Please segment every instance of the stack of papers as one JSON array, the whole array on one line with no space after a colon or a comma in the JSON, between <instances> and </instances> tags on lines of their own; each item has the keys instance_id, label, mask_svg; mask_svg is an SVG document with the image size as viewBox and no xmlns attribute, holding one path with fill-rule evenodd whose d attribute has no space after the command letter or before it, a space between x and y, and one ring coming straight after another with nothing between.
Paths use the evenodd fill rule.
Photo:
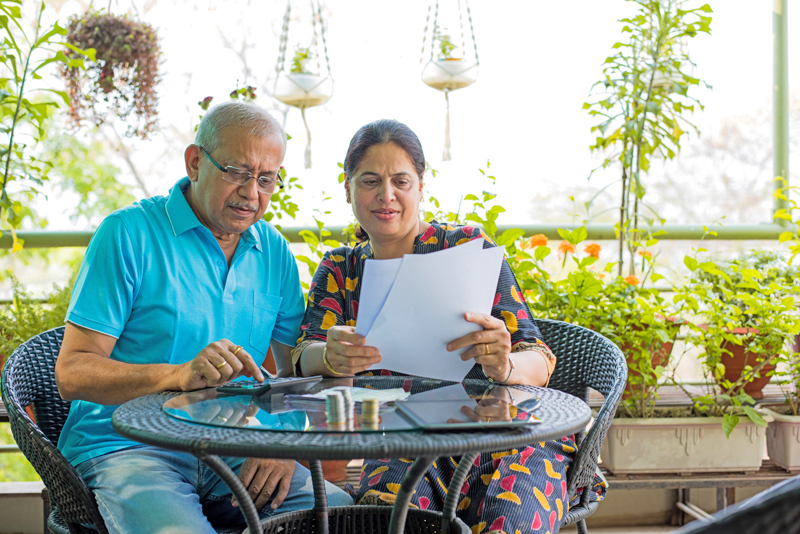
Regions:
<instances>
[{"instance_id":1,"label":"stack of papers","mask_svg":"<svg viewBox=\"0 0 800 534\"><path fill-rule=\"evenodd\" d=\"M498 282L504 251L503 247L483 248L484 239L476 239L463 245L428 254L410 254L396 260L366 260L360 296L356 332L366 338L366 345L378 348L383 360L376 367L416 375L460 382L474 365L474 360L462 361L459 355L470 347L454 352L448 352L445 345L469 333L483 329L480 325L465 321L464 314L468 312L490 314Z\"/></svg>"}]
</instances>

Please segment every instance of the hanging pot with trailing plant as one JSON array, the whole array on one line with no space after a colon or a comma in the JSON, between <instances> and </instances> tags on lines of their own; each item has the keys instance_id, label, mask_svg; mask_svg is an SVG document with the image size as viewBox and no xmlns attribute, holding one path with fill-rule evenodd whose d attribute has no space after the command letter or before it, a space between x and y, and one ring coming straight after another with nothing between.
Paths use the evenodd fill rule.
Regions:
<instances>
[{"instance_id":1,"label":"hanging pot with trailing plant","mask_svg":"<svg viewBox=\"0 0 800 534\"><path fill-rule=\"evenodd\" d=\"M126 135L145 138L155 130L157 118L157 96L155 88L159 81L158 68L160 49L157 33L149 24L127 16L118 16L99 11L90 10L83 14L69 18L67 41L79 49L94 49L96 61L88 65L85 71L65 65L60 70L66 82L70 105L69 115L75 125L79 125L87 119L98 125L104 123L110 113L129 123Z\"/></svg>"}]
</instances>

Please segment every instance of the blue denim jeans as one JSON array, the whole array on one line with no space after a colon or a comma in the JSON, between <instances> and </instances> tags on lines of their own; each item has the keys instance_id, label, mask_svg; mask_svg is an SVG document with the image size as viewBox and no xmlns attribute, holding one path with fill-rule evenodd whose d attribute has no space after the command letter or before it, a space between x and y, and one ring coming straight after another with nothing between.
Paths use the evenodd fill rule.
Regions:
<instances>
[{"instance_id":1,"label":"blue denim jeans","mask_svg":"<svg viewBox=\"0 0 800 534\"><path fill-rule=\"evenodd\" d=\"M77 471L93 491L101 514L110 533L158 533L165 534L189 532L215 534L211 524L220 525L244 524L245 520L239 508L231 505L231 490L213 471L191 454L171 451L151 446L138 446L91 459L76 466ZM297 463L288 495L278 510L272 510L269 503L259 511L261 518L280 513L313 508L314 500L310 471ZM329 506L348 506L353 504L352 497L326 481L326 486ZM245 458L223 458L229 467L237 473Z\"/></svg>"}]
</instances>

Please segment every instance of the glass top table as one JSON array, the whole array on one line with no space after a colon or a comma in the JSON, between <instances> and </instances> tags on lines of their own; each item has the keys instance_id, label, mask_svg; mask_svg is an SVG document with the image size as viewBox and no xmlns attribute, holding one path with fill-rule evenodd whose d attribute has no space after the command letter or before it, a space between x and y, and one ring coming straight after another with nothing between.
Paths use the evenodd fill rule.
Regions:
<instances>
[{"instance_id":1,"label":"glass top table","mask_svg":"<svg viewBox=\"0 0 800 534\"><path fill-rule=\"evenodd\" d=\"M314 383L296 384L290 383L257 396L220 392L213 388L179 395L169 399L161 406L164 412L175 419L212 426L283 432L392 432L417 430L421 428L432 429L469 428L477 423L486 428L540 423L534 412L540 399L532 393L482 381L456 383L432 379L393 377L357 377L349 379L324 379ZM348 388L353 397L355 409L341 422L327 412L325 394L343 387ZM378 419L368 423L362 418L360 398L375 398L380 404Z\"/></svg>"},{"instance_id":2,"label":"glass top table","mask_svg":"<svg viewBox=\"0 0 800 534\"><path fill-rule=\"evenodd\" d=\"M120 434L135 441L193 454L214 470L231 489L240 504L250 532L258 532L261 527L256 509L246 490L236 476L219 457L224 456L299 459L309 459L315 491L315 511L320 534L327 533L327 503L319 460L329 459L376 458L416 458L406 475L391 514L389 531L393 534L402 532L412 492L430 465L440 456L461 456L456 473L450 483L451 488L460 488L472 463L479 453L523 447L531 443L561 438L583 430L591 419L590 407L578 397L553 389L528 386L512 386L494 390L496 394L509 392L514 398L513 404L520 404L523 395L539 398L540 404L531 410L541 423L506 427L423 431L419 429L373 432L319 432L255 429L239 426L216 426L177 419L164 411L164 404L187 394L169 392L147 395L121 405L113 413L112 426ZM456 384L415 377L376 376L353 379L327 379L320 387L367 385L383 390L400 388L414 395L443 389ZM490 389L490 382L465 379L463 389L469 396ZM198 391L190 398L200 403L218 398L215 390ZM445 503L445 510L455 510L455 500ZM454 489L450 494L456 498L460 490ZM241 416L226 419L241 421ZM382 410L381 417L390 412Z\"/></svg>"}]
</instances>

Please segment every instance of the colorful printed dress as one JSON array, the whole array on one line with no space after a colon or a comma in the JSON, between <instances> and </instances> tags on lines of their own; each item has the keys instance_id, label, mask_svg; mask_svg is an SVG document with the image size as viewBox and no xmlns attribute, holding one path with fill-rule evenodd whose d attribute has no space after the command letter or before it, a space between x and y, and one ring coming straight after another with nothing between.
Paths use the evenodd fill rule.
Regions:
<instances>
[{"instance_id":1,"label":"colorful printed dress","mask_svg":"<svg viewBox=\"0 0 800 534\"><path fill-rule=\"evenodd\" d=\"M539 443L520 449L480 454L462 489L456 515L471 526L474 534L496 531L510 534L536 532L555 534L567 509L566 472L572 462L576 447L572 437L557 440ZM334 325L356 325L360 287L365 260L372 258L372 249L368 241L352 247L341 247L326 253L315 274L309 290L308 303L301 327L302 334L293 355L296 374L300 354L308 344L327 341L327 330ZM510 333L513 352L527 351L517 357L545 357L551 373L556 359L548 349L538 352L541 335L522 296L520 288L508 264L503 262L491 315L504 321ZM365 460L355 498L357 503L371 503L383 496L389 500L398 492L401 481L412 460L408 459ZM412 507L442 511L448 485L460 457L439 458L431 467L412 496ZM478 227L441 225L433 221L427 231L415 238L414 254L424 254L459 245L482 237L486 238L485 248L495 246ZM476 364L464 378L486 379L481 366ZM362 374L397 374L387 370L371 371ZM604 495L601 487L591 499L600 501Z\"/></svg>"}]
</instances>

